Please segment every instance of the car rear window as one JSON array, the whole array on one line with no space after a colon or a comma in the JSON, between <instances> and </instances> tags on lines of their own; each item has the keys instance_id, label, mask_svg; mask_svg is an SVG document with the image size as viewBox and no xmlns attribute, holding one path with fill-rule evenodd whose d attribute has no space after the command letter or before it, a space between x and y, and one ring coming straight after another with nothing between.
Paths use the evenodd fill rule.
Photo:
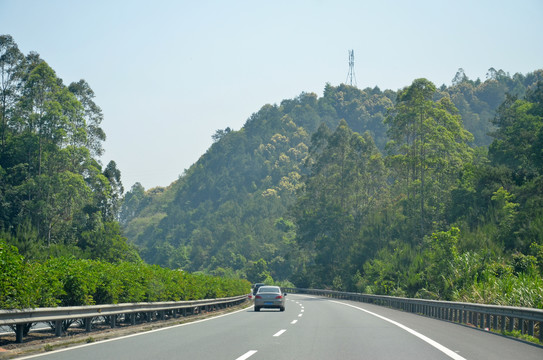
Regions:
<instances>
[{"instance_id":1,"label":"car rear window","mask_svg":"<svg viewBox=\"0 0 543 360\"><path fill-rule=\"evenodd\" d=\"M271 287L261 287L258 292L261 293L280 293L280 289Z\"/></svg>"}]
</instances>

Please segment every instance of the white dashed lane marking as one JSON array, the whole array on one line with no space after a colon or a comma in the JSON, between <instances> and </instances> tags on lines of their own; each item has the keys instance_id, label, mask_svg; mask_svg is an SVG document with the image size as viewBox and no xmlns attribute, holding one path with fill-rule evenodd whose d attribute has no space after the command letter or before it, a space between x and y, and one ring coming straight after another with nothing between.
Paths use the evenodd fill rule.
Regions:
<instances>
[{"instance_id":1,"label":"white dashed lane marking","mask_svg":"<svg viewBox=\"0 0 543 360\"><path fill-rule=\"evenodd\" d=\"M243 355L237 358L236 360L245 360L247 359L256 353L257 353L257 350L251 350L249 351Z\"/></svg>"}]
</instances>

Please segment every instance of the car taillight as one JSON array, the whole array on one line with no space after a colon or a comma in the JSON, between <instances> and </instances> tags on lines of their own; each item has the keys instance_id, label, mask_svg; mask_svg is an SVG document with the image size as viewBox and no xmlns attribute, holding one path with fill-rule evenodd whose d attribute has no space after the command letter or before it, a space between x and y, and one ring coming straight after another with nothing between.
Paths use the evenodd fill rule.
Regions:
<instances>
[{"instance_id":1,"label":"car taillight","mask_svg":"<svg viewBox=\"0 0 543 360\"><path fill-rule=\"evenodd\" d=\"M276 296L275 299L282 299L282 295L278 295L280 296Z\"/></svg>"},{"instance_id":2,"label":"car taillight","mask_svg":"<svg viewBox=\"0 0 543 360\"><path fill-rule=\"evenodd\" d=\"M255 299L261 299L263 298L259 295L257 295L256 294Z\"/></svg>"}]
</instances>

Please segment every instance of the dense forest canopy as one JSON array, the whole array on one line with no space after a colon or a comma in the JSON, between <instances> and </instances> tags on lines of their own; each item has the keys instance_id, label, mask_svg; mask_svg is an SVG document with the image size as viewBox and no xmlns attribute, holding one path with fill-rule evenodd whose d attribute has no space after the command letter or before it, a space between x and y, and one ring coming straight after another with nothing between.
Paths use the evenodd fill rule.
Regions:
<instances>
[{"instance_id":1,"label":"dense forest canopy","mask_svg":"<svg viewBox=\"0 0 543 360\"><path fill-rule=\"evenodd\" d=\"M309 93L272 105L266 105L250 117L241 130L219 130L213 135L214 144L185 174L167 188L145 189L138 183L126 194L121 210L121 221L128 237L140 248L144 259L167 266L222 274L234 273L254 281L288 280L301 287L320 287L376 293L541 306L543 302L536 289L540 285L543 266L541 215L541 99L543 71L512 75L490 68L485 81L469 79L461 68L454 77L451 86L437 87L427 79L418 79L399 91L326 85L322 97ZM507 299L505 287L523 283L520 288L532 293Z\"/></svg>"},{"instance_id":2,"label":"dense forest canopy","mask_svg":"<svg viewBox=\"0 0 543 360\"><path fill-rule=\"evenodd\" d=\"M543 259L543 69L524 75L490 69L485 80L471 80L460 68L449 87L422 78L397 91L326 84L322 96L307 92L273 105L267 104L251 116L240 130L221 129L211 136L214 142L205 154L168 188L144 189L138 182L124 195L121 174L114 161L104 166L100 163L105 135L100 126L104 116L85 80L66 85L36 52L24 56L10 36L0 36L0 241L0 252L30 277L32 266L23 261L40 260L38 267L57 263L49 258L79 259L76 266L113 263L132 268L144 261L173 269L261 281L393 295L542 307ZM36 285L48 281L34 277Z\"/></svg>"}]
</instances>

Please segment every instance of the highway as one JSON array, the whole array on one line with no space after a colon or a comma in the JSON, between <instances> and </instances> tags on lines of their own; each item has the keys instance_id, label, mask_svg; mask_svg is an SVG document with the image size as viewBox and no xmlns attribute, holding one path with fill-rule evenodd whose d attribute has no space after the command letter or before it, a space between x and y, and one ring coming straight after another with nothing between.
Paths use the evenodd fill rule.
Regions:
<instances>
[{"instance_id":1,"label":"highway","mask_svg":"<svg viewBox=\"0 0 543 360\"><path fill-rule=\"evenodd\" d=\"M292 359L370 359L433 359L508 359L543 360L543 348L531 345L476 329L369 304L300 295L288 294L285 312L264 309L255 313L252 307L228 314L193 322L116 339L108 340L19 359L61 360L120 359L134 360L143 359L223 359L227 360Z\"/></svg>"}]
</instances>

